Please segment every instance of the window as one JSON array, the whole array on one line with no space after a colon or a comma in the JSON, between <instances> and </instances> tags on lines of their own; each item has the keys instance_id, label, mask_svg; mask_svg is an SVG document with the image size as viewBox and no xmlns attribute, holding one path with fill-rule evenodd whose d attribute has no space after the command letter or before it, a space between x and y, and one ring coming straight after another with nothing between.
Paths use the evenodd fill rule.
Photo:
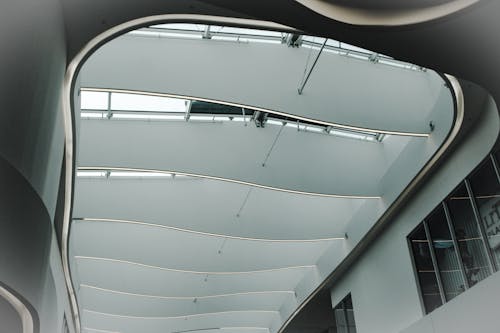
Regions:
<instances>
[{"instance_id":1,"label":"window","mask_svg":"<svg viewBox=\"0 0 500 333\"><path fill-rule=\"evenodd\" d=\"M414 262L422 295L422 299L426 313L430 313L436 308L442 305L442 301L440 291L437 280L437 272L434 268L433 261L431 257L431 249L429 241L426 234L424 226L421 224L412 234L409 238L411 249L413 253Z\"/></svg>"},{"instance_id":2,"label":"window","mask_svg":"<svg viewBox=\"0 0 500 333\"><path fill-rule=\"evenodd\" d=\"M348 294L334 309L334 313L336 325L336 333L356 333L356 327L354 317L353 307L352 303L351 294Z\"/></svg>"},{"instance_id":3,"label":"window","mask_svg":"<svg viewBox=\"0 0 500 333\"><path fill-rule=\"evenodd\" d=\"M255 123L256 127L275 126L283 126L303 132L347 138L373 142L382 142L387 134L360 129L348 129L312 120L300 119L293 116L270 110L267 112L254 110L250 108L212 102L201 101L177 97L167 94L151 93L142 91L126 92L115 89L81 88L81 118L85 120L93 119L108 120L167 121L198 122L218 124L230 122L240 122L245 126L249 123Z\"/></svg>"},{"instance_id":4,"label":"window","mask_svg":"<svg viewBox=\"0 0 500 333\"><path fill-rule=\"evenodd\" d=\"M500 264L500 185L498 169L498 160L500 149L486 158L473 173L463 180L449 196L434 209L408 237L417 279L419 284L423 306L426 314L473 286L490 275L497 270Z\"/></svg>"},{"instance_id":5,"label":"window","mask_svg":"<svg viewBox=\"0 0 500 333\"><path fill-rule=\"evenodd\" d=\"M448 222L443 207L438 207L426 220L428 224L437 265L441 279L446 302L450 300L465 290L465 284L461 272L456 248L449 229Z\"/></svg>"},{"instance_id":6,"label":"window","mask_svg":"<svg viewBox=\"0 0 500 333\"><path fill-rule=\"evenodd\" d=\"M499 208L500 202L500 184L496 173L494 161L495 161L495 155L498 156L500 151L485 160L478 170L472 176L470 180L471 189L474 195L482 225L485 231L487 238L487 244L491 251L497 267L500 267L500 212Z\"/></svg>"},{"instance_id":7,"label":"window","mask_svg":"<svg viewBox=\"0 0 500 333\"><path fill-rule=\"evenodd\" d=\"M446 205L453 223L455 236L458 244L459 253L469 287L477 283L491 274L489 267L486 253L480 233L479 227L474 215L472 204L466 188L465 184L461 184L450 196L446 201Z\"/></svg>"}]
</instances>

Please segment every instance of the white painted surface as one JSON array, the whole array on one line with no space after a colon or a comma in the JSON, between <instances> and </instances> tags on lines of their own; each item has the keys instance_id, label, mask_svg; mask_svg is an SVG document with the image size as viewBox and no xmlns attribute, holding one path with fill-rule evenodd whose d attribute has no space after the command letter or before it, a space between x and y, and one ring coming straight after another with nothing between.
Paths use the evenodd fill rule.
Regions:
<instances>
[{"instance_id":1,"label":"white painted surface","mask_svg":"<svg viewBox=\"0 0 500 333\"><path fill-rule=\"evenodd\" d=\"M491 97L484 106L485 111L466 139L424 186L384 232L342 279L335 284L331 292L333 307L337 304L350 292L352 296L357 333L378 332L384 333L399 332L406 327L422 318L423 314L420 303L417 284L415 279L406 237L422 220L488 153L496 139L499 127L498 113ZM482 316L477 303L463 301L462 317L449 315L437 324L441 325L440 332L455 332L457 327L454 322L458 317L465 321L465 313L468 311L478 318ZM426 316L411 332L434 332L427 330L431 327ZM483 324L489 327L498 327L497 317L492 316ZM446 313L448 304L442 307L442 312ZM463 294L474 293L475 287ZM499 279L494 277L486 280ZM495 287L490 292L494 294Z\"/></svg>"},{"instance_id":2,"label":"white painted surface","mask_svg":"<svg viewBox=\"0 0 500 333\"><path fill-rule=\"evenodd\" d=\"M429 70L425 72L406 70L323 52L301 96L297 92L309 55L309 48L290 48L284 44L240 43L211 40L192 40L172 38L151 38L127 36L113 40L98 50L86 64L81 76L81 86L88 87L131 89L209 98L261 107L330 122L377 129L425 133L429 132L428 124L425 120L432 112L442 80L435 72ZM449 101L450 109L452 101L450 96ZM311 58L318 52L313 51Z\"/></svg>"}]
</instances>

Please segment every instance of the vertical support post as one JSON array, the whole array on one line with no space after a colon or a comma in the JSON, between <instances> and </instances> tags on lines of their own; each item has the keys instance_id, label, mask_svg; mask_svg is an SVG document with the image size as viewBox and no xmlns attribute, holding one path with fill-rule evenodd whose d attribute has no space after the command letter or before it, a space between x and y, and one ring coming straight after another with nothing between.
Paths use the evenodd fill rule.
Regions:
<instances>
[{"instance_id":1,"label":"vertical support post","mask_svg":"<svg viewBox=\"0 0 500 333\"><path fill-rule=\"evenodd\" d=\"M455 248L460 271L461 271L461 275L464 281L464 283L465 289L469 289L470 285L466 274L464 264L463 266L462 256L458 242L455 233L454 225L453 224L449 210L445 202L443 200L442 205L443 209L445 213L446 218L448 227L449 229L453 244Z\"/></svg>"},{"instance_id":2,"label":"vertical support post","mask_svg":"<svg viewBox=\"0 0 500 333\"><path fill-rule=\"evenodd\" d=\"M202 35L202 38L205 39L211 39L212 36L211 35L210 30L211 26L209 25L208 24Z\"/></svg>"},{"instance_id":3,"label":"vertical support post","mask_svg":"<svg viewBox=\"0 0 500 333\"><path fill-rule=\"evenodd\" d=\"M107 107L107 116L106 114L107 119L111 119L112 115L111 108L111 94L113 93L109 92L106 94L108 94Z\"/></svg>"},{"instance_id":4,"label":"vertical support post","mask_svg":"<svg viewBox=\"0 0 500 333\"><path fill-rule=\"evenodd\" d=\"M191 100L190 100L185 103L187 103L186 108L185 117L185 121L189 121L190 117L191 109L193 101Z\"/></svg>"},{"instance_id":5,"label":"vertical support post","mask_svg":"<svg viewBox=\"0 0 500 333\"><path fill-rule=\"evenodd\" d=\"M466 186L469 197L473 210L476 221L480 234L485 251L487 255L488 263L490 270L492 273L497 271L497 269L494 258L489 245L489 241L483 224L481 218L474 194L469 181L466 178L464 181Z\"/></svg>"},{"instance_id":6,"label":"vertical support post","mask_svg":"<svg viewBox=\"0 0 500 333\"><path fill-rule=\"evenodd\" d=\"M426 237L428 241L429 249L434 270L442 302L442 304L446 304L446 300L441 278L439 271L435 254L434 249L432 237L431 237L427 222L425 219L423 222Z\"/></svg>"}]
</instances>

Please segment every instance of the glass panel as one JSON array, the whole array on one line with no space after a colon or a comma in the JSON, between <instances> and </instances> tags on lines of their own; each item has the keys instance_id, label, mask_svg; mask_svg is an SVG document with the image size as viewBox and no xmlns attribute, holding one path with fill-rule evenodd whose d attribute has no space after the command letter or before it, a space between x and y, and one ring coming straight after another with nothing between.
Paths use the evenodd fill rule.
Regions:
<instances>
[{"instance_id":1,"label":"glass panel","mask_svg":"<svg viewBox=\"0 0 500 333\"><path fill-rule=\"evenodd\" d=\"M420 225L410 237L409 237L419 283L426 314L431 312L436 308L442 305L442 302L436 277L430 253L429 244L423 225Z\"/></svg>"},{"instance_id":2,"label":"glass panel","mask_svg":"<svg viewBox=\"0 0 500 333\"><path fill-rule=\"evenodd\" d=\"M455 247L454 246L443 208L440 205L430 216L430 217L426 219L428 223L431 237L433 242L433 246L442 282L446 300L449 301L465 290L465 285L463 280Z\"/></svg>"},{"instance_id":3,"label":"glass panel","mask_svg":"<svg viewBox=\"0 0 500 333\"><path fill-rule=\"evenodd\" d=\"M334 309L334 313L336 325L336 333L356 333L356 327L354 318L354 314L351 296L349 293Z\"/></svg>"},{"instance_id":4,"label":"glass panel","mask_svg":"<svg viewBox=\"0 0 500 333\"><path fill-rule=\"evenodd\" d=\"M454 191L446 201L450 214L450 216L453 222L454 230L469 286L472 286L485 278L491 274L488 264L487 257L479 230L473 211L473 208L464 183Z\"/></svg>"},{"instance_id":5,"label":"glass panel","mask_svg":"<svg viewBox=\"0 0 500 333\"><path fill-rule=\"evenodd\" d=\"M224 26L211 26L211 31L215 33L221 32L225 33L229 33L239 35L253 35L257 36L278 37L282 37L282 32L263 30L245 28L241 28Z\"/></svg>"},{"instance_id":6,"label":"glass panel","mask_svg":"<svg viewBox=\"0 0 500 333\"><path fill-rule=\"evenodd\" d=\"M136 111L170 112L186 112L188 101L183 99L152 96L135 94L119 93L113 93L111 97L111 110Z\"/></svg>"},{"instance_id":7,"label":"glass panel","mask_svg":"<svg viewBox=\"0 0 500 333\"><path fill-rule=\"evenodd\" d=\"M81 110L107 110L108 106L108 92L82 91L81 92Z\"/></svg>"},{"instance_id":8,"label":"glass panel","mask_svg":"<svg viewBox=\"0 0 500 333\"><path fill-rule=\"evenodd\" d=\"M229 114L242 115L242 108L233 106L215 103L199 101L193 101L191 108L191 114L199 113L208 114ZM246 108L245 113L247 115L251 115L255 111Z\"/></svg>"},{"instance_id":9,"label":"glass panel","mask_svg":"<svg viewBox=\"0 0 500 333\"><path fill-rule=\"evenodd\" d=\"M150 27L155 28L172 29L177 30L186 30L203 31L206 29L206 25L199 24L179 23L170 23L168 24L164 24L154 25Z\"/></svg>"},{"instance_id":10,"label":"glass panel","mask_svg":"<svg viewBox=\"0 0 500 333\"><path fill-rule=\"evenodd\" d=\"M494 168L491 159L487 158L476 172L472 176L470 179L471 186L475 197L482 222L488 238L488 244L492 250L498 268L500 261L500 185L496 176Z\"/></svg>"}]
</instances>

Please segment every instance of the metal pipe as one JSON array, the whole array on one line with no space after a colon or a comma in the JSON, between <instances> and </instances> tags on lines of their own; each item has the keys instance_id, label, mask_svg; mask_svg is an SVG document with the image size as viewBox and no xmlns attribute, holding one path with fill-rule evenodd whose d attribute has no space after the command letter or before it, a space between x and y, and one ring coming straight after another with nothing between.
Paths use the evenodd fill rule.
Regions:
<instances>
[{"instance_id":1,"label":"metal pipe","mask_svg":"<svg viewBox=\"0 0 500 333\"><path fill-rule=\"evenodd\" d=\"M325 39L311 67L301 85L298 89L298 94L301 95L306 84L322 52L328 40L329 39Z\"/></svg>"}]
</instances>

